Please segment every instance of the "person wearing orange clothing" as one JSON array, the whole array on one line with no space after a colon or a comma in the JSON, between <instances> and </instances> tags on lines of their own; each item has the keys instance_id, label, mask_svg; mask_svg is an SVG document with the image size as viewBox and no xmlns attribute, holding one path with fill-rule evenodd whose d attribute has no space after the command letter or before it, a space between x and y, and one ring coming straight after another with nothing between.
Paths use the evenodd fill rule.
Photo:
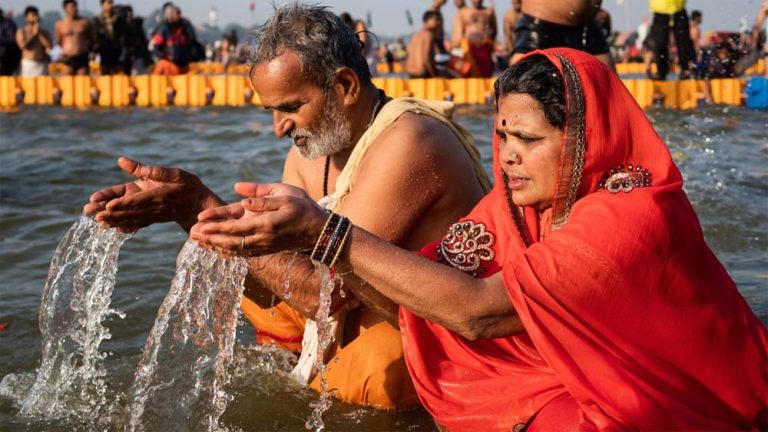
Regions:
<instances>
[{"instance_id":1,"label":"person wearing orange clothing","mask_svg":"<svg viewBox=\"0 0 768 432\"><path fill-rule=\"evenodd\" d=\"M719 260L707 246L697 216L684 191L682 177L667 148L620 79L593 56L573 49L559 48L531 52L497 78L494 91L498 109L494 124L494 189L441 239L422 249L419 256L406 252L353 225L344 241L324 243L327 227L348 226L343 217L324 212L300 190L284 184L253 185L250 197L236 204L244 210L235 216L229 208L211 209L191 231L191 237L204 244L248 256L284 249L299 250L315 247L338 254L337 271L351 271L399 306L399 321L407 364L422 403L440 426L450 431L669 430L764 430L768 428L768 331L754 314Z\"/></svg>"},{"instance_id":2,"label":"person wearing orange clothing","mask_svg":"<svg viewBox=\"0 0 768 432\"><path fill-rule=\"evenodd\" d=\"M272 110L275 136L293 141L284 164L283 181L302 188L318 202L412 252L437 239L452 222L471 209L490 188L471 135L451 119L453 103L412 98L391 99L373 84L357 35L326 7L292 3L282 6L258 29L249 60L253 66L249 77L265 108ZM242 310L255 326L258 340L295 350L300 347L301 354L290 376L300 383L315 386L322 365L330 388L345 402L392 408L411 408L419 403L404 362L401 340L392 310L381 310L368 296L377 296L372 288L362 295L352 294L350 286L362 283L352 275L336 274L345 291L335 290L330 307L332 340L321 359L317 357L322 320L317 322L321 276L307 256L285 253L251 259ZM130 232L154 223L173 221L188 231L202 210L224 204L198 177L183 170L143 165L122 157L119 166L136 177L135 181L102 189L94 194L83 210L104 224ZM418 188L418 197L408 193Z\"/></svg>"},{"instance_id":3,"label":"person wearing orange clothing","mask_svg":"<svg viewBox=\"0 0 768 432\"><path fill-rule=\"evenodd\" d=\"M181 16L181 10L173 4L166 4L164 11L165 18L152 35L151 41L153 48L153 55L158 58L152 74L170 76L188 73L190 63L197 60L195 50L197 43L194 29L190 23Z\"/></svg>"}]
</instances>

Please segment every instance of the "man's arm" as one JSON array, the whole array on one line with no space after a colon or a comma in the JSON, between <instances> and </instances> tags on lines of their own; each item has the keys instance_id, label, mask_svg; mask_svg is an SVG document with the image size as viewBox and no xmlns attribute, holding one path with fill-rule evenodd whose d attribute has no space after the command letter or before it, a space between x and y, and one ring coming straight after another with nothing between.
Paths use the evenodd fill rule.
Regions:
<instances>
[{"instance_id":1,"label":"man's arm","mask_svg":"<svg viewBox=\"0 0 768 432\"><path fill-rule=\"evenodd\" d=\"M53 46L50 35L49 34L46 30L41 30L39 31L39 35L38 37L41 43L46 50L50 50L54 47Z\"/></svg>"},{"instance_id":2,"label":"man's arm","mask_svg":"<svg viewBox=\"0 0 768 432\"><path fill-rule=\"evenodd\" d=\"M57 21L55 25L55 36L58 44L63 46L63 33L61 28L63 24L62 25L62 21Z\"/></svg>"},{"instance_id":3,"label":"man's arm","mask_svg":"<svg viewBox=\"0 0 768 432\"><path fill-rule=\"evenodd\" d=\"M452 44L451 49L459 48L464 37L464 26L462 14L462 10L458 10L453 19L452 26L453 27L451 41Z\"/></svg>"},{"instance_id":4,"label":"man's arm","mask_svg":"<svg viewBox=\"0 0 768 432\"><path fill-rule=\"evenodd\" d=\"M753 49L756 49L759 39L761 29L765 22L768 15L768 0L763 3L763 4L760 10L757 15L752 31L752 41Z\"/></svg>"},{"instance_id":5,"label":"man's arm","mask_svg":"<svg viewBox=\"0 0 768 432\"><path fill-rule=\"evenodd\" d=\"M514 30L512 20L513 22L513 11L507 11L504 16L503 23L504 36L505 44L505 48L511 53L514 47Z\"/></svg>"},{"instance_id":6,"label":"man's arm","mask_svg":"<svg viewBox=\"0 0 768 432\"><path fill-rule=\"evenodd\" d=\"M27 40L23 26L22 28L17 29L16 34L16 42L20 49L26 49L26 48L33 38L31 37Z\"/></svg>"}]
</instances>

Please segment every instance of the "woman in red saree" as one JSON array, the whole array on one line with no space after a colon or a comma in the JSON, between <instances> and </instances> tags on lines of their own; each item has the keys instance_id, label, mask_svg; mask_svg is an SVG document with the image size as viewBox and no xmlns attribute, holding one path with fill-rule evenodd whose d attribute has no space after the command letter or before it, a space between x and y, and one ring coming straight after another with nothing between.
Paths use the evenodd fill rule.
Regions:
<instances>
[{"instance_id":1,"label":"woman in red saree","mask_svg":"<svg viewBox=\"0 0 768 432\"><path fill-rule=\"evenodd\" d=\"M446 265L438 265L400 250L355 227L341 261L383 295L401 306L399 319L407 363L420 398L437 423L451 431L498 430L743 430L768 428L768 332L738 292L734 283L705 242L697 217L682 188L682 177L662 140L619 79L593 56L569 49L553 49L531 53L497 79L494 154L495 188L440 241L424 248L421 255ZM327 217L297 190L281 185L261 185L237 212L229 208L204 213L191 235L203 243L243 254L258 254L282 248L304 249L313 245ZM223 216L237 220L209 222Z\"/></svg>"}]
</instances>

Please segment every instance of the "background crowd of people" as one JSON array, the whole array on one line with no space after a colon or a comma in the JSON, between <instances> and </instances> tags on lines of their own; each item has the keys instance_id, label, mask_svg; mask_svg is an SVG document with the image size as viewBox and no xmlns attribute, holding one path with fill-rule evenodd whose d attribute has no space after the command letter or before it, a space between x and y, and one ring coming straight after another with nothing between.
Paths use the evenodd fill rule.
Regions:
<instances>
[{"instance_id":1,"label":"background crowd of people","mask_svg":"<svg viewBox=\"0 0 768 432\"><path fill-rule=\"evenodd\" d=\"M571 46L589 52L608 64L635 62L644 64L647 76L659 80L667 79L671 64L676 64L680 79L737 77L764 55L765 33L763 29L768 13L768 1L764 2L752 27L745 22L735 31L701 32L703 14L696 10L687 13L685 0L649 0L651 16L645 18L636 30L619 31L614 28L610 13L602 7L602 0L579 0L564 2L551 2L539 0L511 0L511 8L502 16L482 0L452 0L456 10L452 17L443 16L446 0L434 0L421 15L423 26L407 37L381 39L369 31L370 20L355 19L345 11L340 16L358 35L372 73L402 73L414 78L441 77L489 77L502 71L515 59L534 49L561 46ZM38 76L52 72L66 74L133 74L152 73L170 75L187 73L192 62L215 62L227 67L245 63L248 51L248 38L232 29L209 41L198 39L196 28L183 14L178 5L168 2L161 7L153 30L147 32L144 18L135 16L130 5L115 4L113 0L101 0L99 14L89 19L79 14L77 0L63 0L63 17L47 29L36 6L28 6L23 13L24 24L18 27L11 14L0 13L0 75ZM58 64L59 68L48 68L51 62ZM450 34L445 23L450 22Z\"/></svg>"},{"instance_id":2,"label":"background crowd of people","mask_svg":"<svg viewBox=\"0 0 768 432\"><path fill-rule=\"evenodd\" d=\"M18 28L12 17L0 12L2 67L2 75L38 76L48 74L50 62L59 65L58 71L63 74L88 74L94 71L90 64L98 65L97 71L102 74L140 74L149 72L167 75L187 73L191 63L204 61L217 62L226 65L244 63L245 59L237 32L233 30L221 36L218 40L206 45L198 39L194 25L183 15L179 6L170 2L163 4L157 24L152 31L146 32L144 18L135 16L131 5L118 5L112 0L100 0L100 14L88 19L81 15L76 0L64 0L62 4L64 16L56 22L52 29L42 27L40 12L36 6L26 6L23 15L26 24Z\"/></svg>"}]
</instances>

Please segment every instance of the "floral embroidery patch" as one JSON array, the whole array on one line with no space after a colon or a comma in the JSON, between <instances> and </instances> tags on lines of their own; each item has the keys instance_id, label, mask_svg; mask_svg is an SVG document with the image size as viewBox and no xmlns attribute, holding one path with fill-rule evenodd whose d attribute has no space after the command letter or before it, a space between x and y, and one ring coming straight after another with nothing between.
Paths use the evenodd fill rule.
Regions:
<instances>
[{"instance_id":1,"label":"floral embroidery patch","mask_svg":"<svg viewBox=\"0 0 768 432\"><path fill-rule=\"evenodd\" d=\"M452 225L437 249L438 260L460 270L471 274L476 277L484 270L480 268L482 263L490 261L496 256L492 248L495 241L494 235L487 231L484 224L471 221L464 221Z\"/></svg>"},{"instance_id":2,"label":"floral embroidery patch","mask_svg":"<svg viewBox=\"0 0 768 432\"><path fill-rule=\"evenodd\" d=\"M649 187L651 184L651 175L649 171L639 165L629 165L625 166L621 165L604 174L602 180L599 185L600 188L605 188L611 193L626 192L630 192L635 188Z\"/></svg>"}]
</instances>

